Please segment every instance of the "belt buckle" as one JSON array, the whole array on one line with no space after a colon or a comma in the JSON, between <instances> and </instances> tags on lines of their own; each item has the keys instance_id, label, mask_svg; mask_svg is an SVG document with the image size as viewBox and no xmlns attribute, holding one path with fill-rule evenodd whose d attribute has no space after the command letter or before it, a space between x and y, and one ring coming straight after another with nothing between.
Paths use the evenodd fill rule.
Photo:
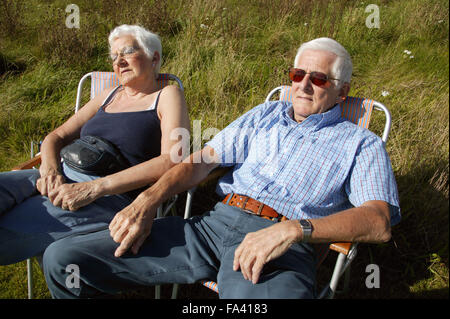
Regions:
<instances>
[{"instance_id":1,"label":"belt buckle","mask_svg":"<svg viewBox=\"0 0 450 319\"><path fill-rule=\"evenodd\" d=\"M246 209L242 209L244 212L252 215L257 215L257 214L250 210Z\"/></svg>"},{"instance_id":2,"label":"belt buckle","mask_svg":"<svg viewBox=\"0 0 450 319\"><path fill-rule=\"evenodd\" d=\"M256 212L246 209L242 209L246 212L250 214L255 215L261 217L263 217L263 215L261 215L262 210L264 206L264 204L260 203L259 208L258 206L258 211ZM248 200L246 200L245 204L246 204Z\"/></svg>"}]
</instances>

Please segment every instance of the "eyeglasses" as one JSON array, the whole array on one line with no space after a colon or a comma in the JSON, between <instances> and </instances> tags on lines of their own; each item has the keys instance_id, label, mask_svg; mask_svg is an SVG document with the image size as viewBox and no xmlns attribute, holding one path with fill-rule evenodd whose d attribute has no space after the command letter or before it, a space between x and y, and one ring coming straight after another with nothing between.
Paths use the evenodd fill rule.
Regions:
<instances>
[{"instance_id":1,"label":"eyeglasses","mask_svg":"<svg viewBox=\"0 0 450 319\"><path fill-rule=\"evenodd\" d=\"M130 57L136 54L137 52L140 48L138 47L131 46L127 46L123 48L116 54L111 54L110 57L113 63L117 62L119 56L126 58Z\"/></svg>"},{"instance_id":2,"label":"eyeglasses","mask_svg":"<svg viewBox=\"0 0 450 319\"><path fill-rule=\"evenodd\" d=\"M309 73L302 69L292 67L292 68L289 69L289 76L291 81L296 82L301 82L307 74L310 74L310 79L313 84L319 87L329 87L330 83L330 80L336 80L341 81L338 79L331 78L327 75L321 72L315 72L317 71L309 72Z\"/></svg>"}]
</instances>

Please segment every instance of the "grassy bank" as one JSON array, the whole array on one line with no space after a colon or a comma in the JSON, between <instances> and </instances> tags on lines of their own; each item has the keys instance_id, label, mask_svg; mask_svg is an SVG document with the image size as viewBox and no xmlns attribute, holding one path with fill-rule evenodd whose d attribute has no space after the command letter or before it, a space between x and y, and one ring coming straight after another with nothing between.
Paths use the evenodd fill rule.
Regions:
<instances>
[{"instance_id":1,"label":"grassy bank","mask_svg":"<svg viewBox=\"0 0 450 319\"><path fill-rule=\"evenodd\" d=\"M5 31L0 34L0 170L6 170L29 157L30 140L42 140L45 134L62 123L73 112L77 84L82 75L93 70L112 70L107 60L107 35L112 28L122 23L140 24L160 34L163 44L163 63L161 71L176 74L183 82L192 120L201 120L203 130L209 127L222 128L249 109L262 102L269 91L280 84L289 84L286 69L292 65L296 50L302 42L321 36L332 37L344 45L353 57L354 73L350 95L370 97L384 103L392 112L393 124L387 147L398 183L403 219L393 230L393 239L384 245L360 245L359 256L352 268L351 292L341 296L347 298L411 298L448 297L449 165L449 80L448 44L449 34L448 2L443 0L371 1L379 7L380 28L366 28L367 2L338 0L269 1L203 0L130 1L107 0L96 2L81 0L76 2L80 10L80 29L66 28L66 1L17 0L0 2L0 28ZM0 268L0 298L26 298L25 263ZM379 289L366 289L366 266L373 263L380 265L381 285ZM182 296L210 296L201 289L183 285ZM214 200L210 188L205 200L196 205L198 214ZM382 118L374 116L371 129L378 133L382 130ZM37 286L38 297L49 298L40 276ZM329 261L322 272L329 271Z\"/></svg>"}]
</instances>

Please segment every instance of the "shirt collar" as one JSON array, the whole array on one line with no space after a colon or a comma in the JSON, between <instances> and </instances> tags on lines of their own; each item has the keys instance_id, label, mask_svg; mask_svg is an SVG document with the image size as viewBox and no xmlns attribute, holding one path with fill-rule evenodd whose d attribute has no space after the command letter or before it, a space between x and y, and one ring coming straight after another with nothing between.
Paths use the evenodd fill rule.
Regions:
<instances>
[{"instance_id":1,"label":"shirt collar","mask_svg":"<svg viewBox=\"0 0 450 319\"><path fill-rule=\"evenodd\" d=\"M299 125L303 128L309 130L316 131L324 127L328 126L337 122L341 120L342 109L340 104L336 104L329 110L323 113L315 114L308 116L303 122L299 123L294 120L294 113L293 108L291 103L288 108L286 108L282 115L289 125L294 126Z\"/></svg>"}]
</instances>

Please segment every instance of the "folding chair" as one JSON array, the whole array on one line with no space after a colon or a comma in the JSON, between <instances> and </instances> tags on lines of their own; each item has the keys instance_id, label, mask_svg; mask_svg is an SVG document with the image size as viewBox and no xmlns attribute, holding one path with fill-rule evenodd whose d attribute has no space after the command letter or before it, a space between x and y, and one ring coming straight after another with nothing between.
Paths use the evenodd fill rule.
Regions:
<instances>
[{"instance_id":1,"label":"folding chair","mask_svg":"<svg viewBox=\"0 0 450 319\"><path fill-rule=\"evenodd\" d=\"M96 71L85 74L80 80L78 86L76 98L75 113L78 111L81 106L82 94L83 88L85 85L86 80L91 79L90 90L90 99L92 99L99 94L105 89L120 85L118 76L112 72L102 72ZM34 168L41 163L40 151L34 156L35 142L31 142L31 159L13 168L12 170L20 170ZM179 78L172 74L165 74L161 73L157 79L158 89L161 89L167 85L168 85L169 81L176 81L181 90L185 91L182 82ZM33 283L34 285L31 259L27 259L28 292L28 298L33 299ZM159 207L157 213L158 217L166 215L172 209L177 197L175 196L172 200L165 204L165 207ZM155 296L159 299L160 291L160 287L156 286ZM39 257L38 262L40 263Z\"/></svg>"},{"instance_id":2,"label":"folding chair","mask_svg":"<svg viewBox=\"0 0 450 319\"><path fill-rule=\"evenodd\" d=\"M328 284L324 287L318 295L319 299L327 298L332 299L337 291L337 286L342 275L346 272L346 278L345 287L348 287L349 275L349 266L356 256L357 252L357 243L336 243L326 245L319 250L319 265L325 258L329 250L337 251L338 255L331 279ZM385 118L385 125L382 137L383 144L385 145L387 141L391 126L391 116L389 110L381 103L373 100L362 98L348 97L341 103L342 109L342 117L364 128L368 129L373 109L384 112ZM290 86L279 86L271 91L267 96L265 101L269 102L276 93L278 93L280 101L292 102L292 94ZM187 195L184 218L188 218L191 214L191 206L195 189L194 187L187 192ZM218 293L218 287L215 281L205 280L200 282L206 287ZM211 173L216 176L208 176L208 180L222 176L224 171L220 171Z\"/></svg>"}]
</instances>

